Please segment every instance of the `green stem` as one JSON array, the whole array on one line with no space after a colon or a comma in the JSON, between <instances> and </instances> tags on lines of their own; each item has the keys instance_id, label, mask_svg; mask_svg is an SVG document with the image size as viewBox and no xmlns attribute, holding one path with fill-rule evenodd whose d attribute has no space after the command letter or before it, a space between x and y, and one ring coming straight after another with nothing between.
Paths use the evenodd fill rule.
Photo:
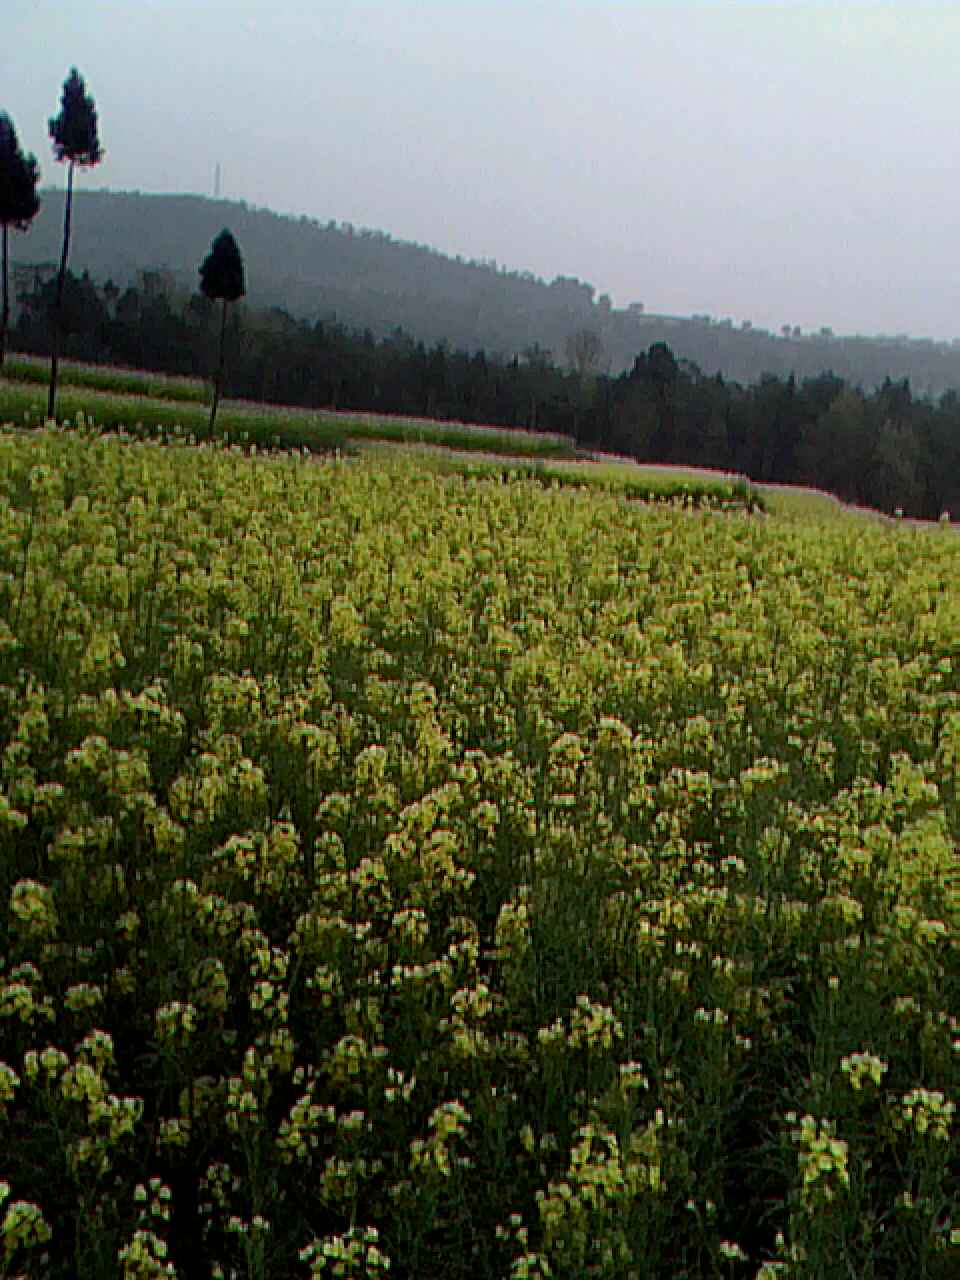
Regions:
<instances>
[{"instance_id":1,"label":"green stem","mask_svg":"<svg viewBox=\"0 0 960 1280\"><path fill-rule=\"evenodd\" d=\"M221 392L225 360L225 334L227 315L227 298L222 298L222 304L218 364L215 378L213 399L209 424L209 435L213 436L215 420Z\"/></svg>"}]
</instances>

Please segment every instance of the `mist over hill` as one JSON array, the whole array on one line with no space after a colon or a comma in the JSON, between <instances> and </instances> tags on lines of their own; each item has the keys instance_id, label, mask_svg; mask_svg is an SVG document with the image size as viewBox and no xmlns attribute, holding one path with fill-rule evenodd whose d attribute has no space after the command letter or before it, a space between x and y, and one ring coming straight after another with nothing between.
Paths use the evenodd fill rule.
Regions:
<instances>
[{"instance_id":1,"label":"mist over hill","mask_svg":"<svg viewBox=\"0 0 960 1280\"><path fill-rule=\"evenodd\" d=\"M779 334L704 316L686 318L646 314L638 303L619 310L588 283L561 275L549 283L527 272L447 256L427 247L392 239L388 234L339 223L284 216L241 203L198 196L79 190L76 194L70 269L122 285L152 271L172 291L196 289L198 265L219 229L229 225L244 252L250 306L281 308L300 318L330 320L383 337L399 328L418 339L469 351L482 349L510 357L539 348L560 363L584 362L597 371L622 372L652 343L665 341L680 358L692 361L706 373L750 383L768 373L809 377L828 370L868 390L890 379L909 379L915 393L936 395L960 385L960 346L910 337L838 337L826 329L814 334L787 327ZM63 191L44 190L41 211L30 231L10 238L16 280L23 286L58 259L63 213Z\"/></svg>"}]
</instances>

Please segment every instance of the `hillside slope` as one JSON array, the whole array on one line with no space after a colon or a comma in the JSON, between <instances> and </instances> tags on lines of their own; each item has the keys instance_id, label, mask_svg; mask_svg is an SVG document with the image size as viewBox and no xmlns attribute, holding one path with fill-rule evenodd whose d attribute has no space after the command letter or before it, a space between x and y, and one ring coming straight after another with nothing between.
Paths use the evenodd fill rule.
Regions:
<instances>
[{"instance_id":1,"label":"hillside slope","mask_svg":"<svg viewBox=\"0 0 960 1280\"><path fill-rule=\"evenodd\" d=\"M250 305L279 306L300 317L330 319L383 336L399 327L426 342L514 355L538 346L564 362L571 337L588 330L598 338L597 367L619 373L653 342L667 341L678 355L706 371L741 381L754 381L767 372L812 377L827 369L868 389L889 378L910 378L915 391L935 394L960 385L960 348L927 340L802 335L792 329L788 337L705 317L685 318L645 314L639 307L617 310L589 284L562 275L549 283L525 272L449 257L424 246L394 240L386 233L286 216L234 202L192 196L79 190L70 266L122 284L146 270L166 269L175 287L194 289L198 264L221 226L230 226L246 257ZM63 192L47 189L37 221L27 234L12 236L12 258L21 282L31 279L30 265L55 263L58 256L63 212Z\"/></svg>"}]
</instances>

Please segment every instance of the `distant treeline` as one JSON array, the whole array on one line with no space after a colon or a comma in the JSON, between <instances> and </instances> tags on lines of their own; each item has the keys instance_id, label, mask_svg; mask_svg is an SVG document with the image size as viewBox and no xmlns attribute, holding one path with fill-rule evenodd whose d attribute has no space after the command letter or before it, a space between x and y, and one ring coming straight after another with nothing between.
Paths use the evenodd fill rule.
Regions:
<instances>
[{"instance_id":1,"label":"distant treeline","mask_svg":"<svg viewBox=\"0 0 960 1280\"><path fill-rule=\"evenodd\" d=\"M423 344L398 331L383 339L334 324L299 320L281 310L240 309L232 319L226 393L231 396L293 405L403 414L560 432L571 436L581 447L611 450L642 460L712 467L742 472L756 481L816 485L855 502L932 519L946 509L960 515L960 396L950 391L937 400L913 395L908 381L889 381L868 395L830 372L804 379L769 375L748 386L703 374L694 364L677 359L666 343L654 343L619 377L595 372L591 347L572 352L577 367L558 367L547 353L533 347L511 359ZM67 275L63 313L64 354L72 358L203 377L210 371L216 335L212 304L201 296L171 292L160 275L144 272L135 287L97 286L89 276ZM38 280L20 295L13 344L24 352L47 355L54 282Z\"/></svg>"}]
</instances>

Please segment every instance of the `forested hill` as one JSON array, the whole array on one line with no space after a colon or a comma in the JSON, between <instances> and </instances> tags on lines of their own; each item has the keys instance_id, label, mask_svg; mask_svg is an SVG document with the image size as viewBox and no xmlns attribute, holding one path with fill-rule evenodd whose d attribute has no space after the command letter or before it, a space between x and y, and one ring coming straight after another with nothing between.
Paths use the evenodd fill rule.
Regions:
<instances>
[{"instance_id":1,"label":"forested hill","mask_svg":"<svg viewBox=\"0 0 960 1280\"><path fill-rule=\"evenodd\" d=\"M453 349L494 351L510 357L538 347L584 370L619 372L631 366L637 353L665 340L679 357L695 362L705 373L722 372L726 377L749 383L768 373L815 376L826 369L869 390L889 378L909 378L915 393L937 393L960 386L960 346L918 339L837 337L827 332L778 334L703 317L684 318L644 314L637 306L619 311L585 282L562 276L548 283L531 274L446 256L423 246L395 240L385 233L285 216L239 203L193 196L77 191L70 268L122 285L132 281L143 271L166 271L171 288L195 289L198 265L219 229L230 226L245 256L250 305L282 307L297 317L331 319L381 337L399 328L428 343L447 342ZM63 211L63 191L46 190L39 216L29 232L12 236L12 256L21 285L31 283L30 265L55 264L59 253Z\"/></svg>"}]
</instances>

